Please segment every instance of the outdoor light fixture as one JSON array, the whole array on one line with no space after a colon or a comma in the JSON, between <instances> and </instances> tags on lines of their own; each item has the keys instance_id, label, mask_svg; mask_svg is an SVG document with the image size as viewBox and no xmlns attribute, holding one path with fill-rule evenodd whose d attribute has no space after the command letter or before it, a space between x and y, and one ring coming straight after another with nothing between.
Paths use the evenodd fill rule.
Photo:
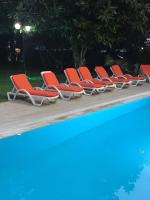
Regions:
<instances>
[{"instance_id":1,"label":"outdoor light fixture","mask_svg":"<svg viewBox=\"0 0 150 200\"><path fill-rule=\"evenodd\" d=\"M20 30L21 28L21 24L19 23L15 23L14 27L15 27L16 30Z\"/></svg>"},{"instance_id":2,"label":"outdoor light fixture","mask_svg":"<svg viewBox=\"0 0 150 200\"><path fill-rule=\"evenodd\" d=\"M31 26L25 26L24 29L26 32L30 32L31 30Z\"/></svg>"},{"instance_id":3,"label":"outdoor light fixture","mask_svg":"<svg viewBox=\"0 0 150 200\"><path fill-rule=\"evenodd\" d=\"M22 31L29 32L31 31L31 26L27 25L26 26L22 26L20 23L15 23L14 27L15 27L16 30L20 30L22 33Z\"/></svg>"},{"instance_id":4,"label":"outdoor light fixture","mask_svg":"<svg viewBox=\"0 0 150 200\"><path fill-rule=\"evenodd\" d=\"M15 33L17 37L17 33L20 33L22 37L22 49L16 47L15 49L16 59L17 62L18 58L17 56L22 52L23 61L23 65L25 73L26 73L27 69L26 68L25 57L26 49L25 51L26 47L27 46L25 46L27 42L27 35L31 35L28 33L31 32L32 26L26 25L22 25L21 23L17 22L14 24L14 28L16 29Z\"/></svg>"}]
</instances>

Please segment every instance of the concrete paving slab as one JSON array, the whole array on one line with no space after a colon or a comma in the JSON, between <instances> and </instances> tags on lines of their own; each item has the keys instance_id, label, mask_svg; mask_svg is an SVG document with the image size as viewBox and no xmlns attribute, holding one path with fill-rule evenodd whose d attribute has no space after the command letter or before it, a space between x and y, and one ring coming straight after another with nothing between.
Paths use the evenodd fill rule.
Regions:
<instances>
[{"instance_id":1,"label":"concrete paving slab","mask_svg":"<svg viewBox=\"0 0 150 200\"><path fill-rule=\"evenodd\" d=\"M119 90L121 89L116 89L111 92L107 92L92 96L84 96L80 98L69 101L58 100L55 104L44 105L41 107L36 107L29 103L22 100L17 100L13 102L8 102L0 103L0 138L11 136L17 134L21 134L26 131L40 127L50 124L56 123L70 118L75 117L99 110L119 104L128 102L133 100L150 96L150 83L146 83L141 86L135 87L132 86L127 89Z\"/></svg>"}]
</instances>

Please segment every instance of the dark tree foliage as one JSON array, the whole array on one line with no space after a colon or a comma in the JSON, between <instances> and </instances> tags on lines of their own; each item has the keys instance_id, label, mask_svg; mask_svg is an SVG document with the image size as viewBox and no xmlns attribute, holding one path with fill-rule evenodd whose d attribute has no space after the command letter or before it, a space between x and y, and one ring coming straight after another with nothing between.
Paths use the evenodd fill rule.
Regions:
<instances>
[{"instance_id":1,"label":"dark tree foliage","mask_svg":"<svg viewBox=\"0 0 150 200\"><path fill-rule=\"evenodd\" d=\"M40 33L44 32L48 33L52 39L54 35L63 38L69 41L72 51L76 67L85 63L86 54L88 49L91 49L95 47L95 45L101 44L106 46L109 48L113 48L119 45L124 45L124 47L131 49L138 49L145 39L147 37L150 35L150 30L149 26L150 22L150 6L149 1L143 0L71 0L23 0L19 1L6 1L6 3L1 3L2 5L1 10L3 10L1 16L2 20L7 15L7 24L12 23L12 21L19 21L23 24L29 23L33 25L35 31Z\"/></svg>"}]
</instances>

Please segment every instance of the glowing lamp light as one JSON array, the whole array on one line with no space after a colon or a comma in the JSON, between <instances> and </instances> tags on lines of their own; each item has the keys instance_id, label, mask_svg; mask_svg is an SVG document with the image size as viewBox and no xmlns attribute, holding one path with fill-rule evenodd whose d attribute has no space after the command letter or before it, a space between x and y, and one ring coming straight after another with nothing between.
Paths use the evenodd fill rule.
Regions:
<instances>
[{"instance_id":1,"label":"glowing lamp light","mask_svg":"<svg viewBox=\"0 0 150 200\"><path fill-rule=\"evenodd\" d=\"M21 28L21 24L17 23L14 25L14 26L16 30L22 29Z\"/></svg>"},{"instance_id":2,"label":"glowing lamp light","mask_svg":"<svg viewBox=\"0 0 150 200\"><path fill-rule=\"evenodd\" d=\"M25 30L26 32L30 32L31 30L31 26L25 26Z\"/></svg>"}]
</instances>

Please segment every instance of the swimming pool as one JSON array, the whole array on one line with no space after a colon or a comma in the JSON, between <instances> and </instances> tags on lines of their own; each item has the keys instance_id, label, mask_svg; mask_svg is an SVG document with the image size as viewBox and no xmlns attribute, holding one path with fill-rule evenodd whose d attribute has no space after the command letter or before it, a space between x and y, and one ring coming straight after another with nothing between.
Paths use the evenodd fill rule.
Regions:
<instances>
[{"instance_id":1,"label":"swimming pool","mask_svg":"<svg viewBox=\"0 0 150 200\"><path fill-rule=\"evenodd\" d=\"M0 140L0 199L5 200L149 200L150 198L150 116L150 98L141 100L89 114L87 115L31 131L21 135Z\"/></svg>"}]
</instances>

